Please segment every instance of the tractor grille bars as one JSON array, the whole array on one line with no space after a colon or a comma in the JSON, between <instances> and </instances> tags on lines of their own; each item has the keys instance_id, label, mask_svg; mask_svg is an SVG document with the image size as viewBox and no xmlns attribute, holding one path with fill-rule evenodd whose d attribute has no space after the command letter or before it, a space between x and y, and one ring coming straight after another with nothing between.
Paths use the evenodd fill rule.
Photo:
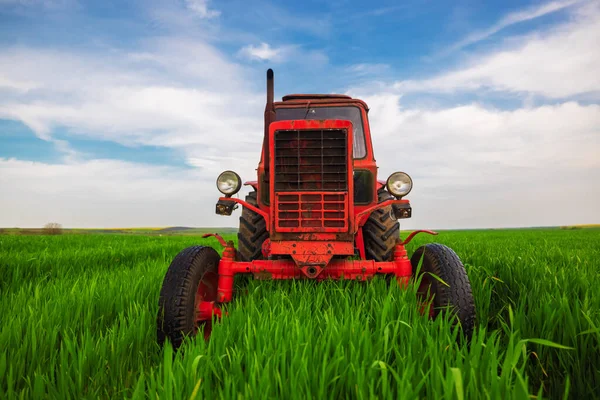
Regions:
<instances>
[{"instance_id":1,"label":"tractor grille bars","mask_svg":"<svg viewBox=\"0 0 600 400\"><path fill-rule=\"evenodd\" d=\"M275 192L290 191L348 191L347 142L347 133L343 130L284 130L275 132Z\"/></svg>"},{"instance_id":2,"label":"tractor grille bars","mask_svg":"<svg viewBox=\"0 0 600 400\"><path fill-rule=\"evenodd\" d=\"M347 134L345 130L333 129L323 129L321 130L283 130L275 132L274 162L275 192L275 229L281 232L343 232L348 230L348 185Z\"/></svg>"}]
</instances>

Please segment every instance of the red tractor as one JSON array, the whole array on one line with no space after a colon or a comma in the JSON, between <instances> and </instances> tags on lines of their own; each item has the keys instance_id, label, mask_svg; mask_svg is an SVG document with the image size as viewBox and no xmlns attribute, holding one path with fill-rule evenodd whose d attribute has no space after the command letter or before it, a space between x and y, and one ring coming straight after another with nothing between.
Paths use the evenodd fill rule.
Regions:
<instances>
[{"instance_id":1,"label":"red tractor","mask_svg":"<svg viewBox=\"0 0 600 400\"><path fill-rule=\"evenodd\" d=\"M251 274L260 279L349 279L365 281L380 273L393 276L404 287L415 274L421 258L419 295L427 300L429 315L434 318L445 310L453 310L466 336L470 337L474 326L475 310L471 287L465 268L453 250L441 244L428 244L417 249L409 260L404 246L419 232L436 233L428 231L415 231L401 242L398 219L411 218L411 205L404 197L412 190L412 179L404 172L394 172L384 182L377 179L377 167L373 153L366 102L345 95L297 94L284 96L281 102L274 102L273 70L267 70L267 100L264 117L264 138L257 180L243 183L253 188L244 200L232 197L241 189L242 181L235 172L225 171L217 179L217 188L224 195L217 201L216 214L229 215L241 204L243 208L239 225L238 248L214 234L224 248L222 258L212 247L192 246L179 253L168 268L160 294L158 322L158 339L161 344L168 338L176 349L185 337L201 332L208 338L213 318L222 316L220 304L232 301L235 274Z\"/></svg>"}]
</instances>

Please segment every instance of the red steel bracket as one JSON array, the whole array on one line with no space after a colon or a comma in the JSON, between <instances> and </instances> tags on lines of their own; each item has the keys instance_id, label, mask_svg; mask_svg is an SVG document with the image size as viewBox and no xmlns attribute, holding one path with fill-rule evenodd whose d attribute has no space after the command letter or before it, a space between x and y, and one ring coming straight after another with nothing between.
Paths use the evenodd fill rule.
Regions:
<instances>
[{"instance_id":1,"label":"red steel bracket","mask_svg":"<svg viewBox=\"0 0 600 400\"><path fill-rule=\"evenodd\" d=\"M251 186L256 190L258 190L258 181L247 181L243 183L245 187L246 186Z\"/></svg>"},{"instance_id":2,"label":"red steel bracket","mask_svg":"<svg viewBox=\"0 0 600 400\"><path fill-rule=\"evenodd\" d=\"M389 206L393 204L410 204L409 200L404 200L390 199L371 207L370 207L356 215L355 219L354 230L355 235L361 227L365 224L370 214L374 211L381 208Z\"/></svg>"},{"instance_id":3,"label":"red steel bracket","mask_svg":"<svg viewBox=\"0 0 600 400\"><path fill-rule=\"evenodd\" d=\"M223 247L225 247L227 246L227 242L225 241L223 237L216 233L208 233L202 235L202 238L215 237Z\"/></svg>"},{"instance_id":4,"label":"red steel bracket","mask_svg":"<svg viewBox=\"0 0 600 400\"><path fill-rule=\"evenodd\" d=\"M231 201L242 205L242 206L251 210L262 216L265 219L267 232L269 229L270 225L270 221L269 214L266 212L254 206L243 200L237 198L225 197L221 197L220 196L219 201Z\"/></svg>"},{"instance_id":5,"label":"red steel bracket","mask_svg":"<svg viewBox=\"0 0 600 400\"><path fill-rule=\"evenodd\" d=\"M438 235L438 233L433 231L427 230L415 230L417 231L413 231L404 241L400 242L400 245L404 245L403 246L409 243L417 234L422 233L426 233L432 235Z\"/></svg>"}]
</instances>

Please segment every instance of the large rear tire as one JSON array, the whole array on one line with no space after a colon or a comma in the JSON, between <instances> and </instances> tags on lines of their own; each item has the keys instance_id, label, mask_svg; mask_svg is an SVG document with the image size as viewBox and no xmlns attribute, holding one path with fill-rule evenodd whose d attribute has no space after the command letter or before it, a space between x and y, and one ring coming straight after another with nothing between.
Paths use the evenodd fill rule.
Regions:
<instances>
[{"instance_id":1,"label":"large rear tire","mask_svg":"<svg viewBox=\"0 0 600 400\"><path fill-rule=\"evenodd\" d=\"M220 257L213 248L202 246L193 246L181 251L174 259L170 265L164 278L159 300L159 311L157 321L157 337L159 345L163 345L167 338L175 349L179 348L186 336L195 336L199 330L203 329L205 339L209 337L212 326L212 320L199 321L198 305L202 301L213 302L217 300L218 277L218 268Z\"/></svg>"},{"instance_id":2,"label":"large rear tire","mask_svg":"<svg viewBox=\"0 0 600 400\"><path fill-rule=\"evenodd\" d=\"M394 249L396 242L399 237L399 231L400 227L399 223L390 216L392 210L390 205L374 211L369 217L363 228L366 259L380 261L390 261L393 256ZM384 189L378 190L378 203L395 198Z\"/></svg>"},{"instance_id":3,"label":"large rear tire","mask_svg":"<svg viewBox=\"0 0 600 400\"><path fill-rule=\"evenodd\" d=\"M269 236L266 225L266 221L262 216L251 210L244 207L239 221L238 240L238 248L237 253L240 261L250 261L262 258L262 247L263 243ZM257 192L253 191L246 196L245 201L254 206L257 206Z\"/></svg>"},{"instance_id":4,"label":"large rear tire","mask_svg":"<svg viewBox=\"0 0 600 400\"><path fill-rule=\"evenodd\" d=\"M431 243L418 248L411 258L411 264L415 275L421 258L423 259L418 275L422 278L418 291L419 298L425 302L433 298L428 314L433 318L448 310L456 314L466 338L470 340L474 328L476 313L471 285L465 268L458 256L451 248L441 244ZM433 274L447 284L446 286L432 275Z\"/></svg>"}]
</instances>

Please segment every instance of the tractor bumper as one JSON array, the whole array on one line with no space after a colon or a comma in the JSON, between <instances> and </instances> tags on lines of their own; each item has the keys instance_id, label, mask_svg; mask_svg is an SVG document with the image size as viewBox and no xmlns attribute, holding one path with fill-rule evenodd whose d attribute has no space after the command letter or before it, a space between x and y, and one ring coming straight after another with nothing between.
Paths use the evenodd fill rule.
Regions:
<instances>
[{"instance_id":1,"label":"tractor bumper","mask_svg":"<svg viewBox=\"0 0 600 400\"><path fill-rule=\"evenodd\" d=\"M234 278L235 274L253 274L256 279L274 279L278 280L291 279L308 279L309 275L292 260L256 260L248 262L235 261L235 249L230 241L225 249L219 264L219 274L217 298L218 302L228 302L232 300ZM377 274L387 274L394 275L399 283L404 286L408 284L412 271L411 264L403 244L398 242L395 249L393 261L379 262L371 260L357 260L333 259L315 276L310 276L310 278L318 280L335 279L347 279L361 281L368 280Z\"/></svg>"}]
</instances>

